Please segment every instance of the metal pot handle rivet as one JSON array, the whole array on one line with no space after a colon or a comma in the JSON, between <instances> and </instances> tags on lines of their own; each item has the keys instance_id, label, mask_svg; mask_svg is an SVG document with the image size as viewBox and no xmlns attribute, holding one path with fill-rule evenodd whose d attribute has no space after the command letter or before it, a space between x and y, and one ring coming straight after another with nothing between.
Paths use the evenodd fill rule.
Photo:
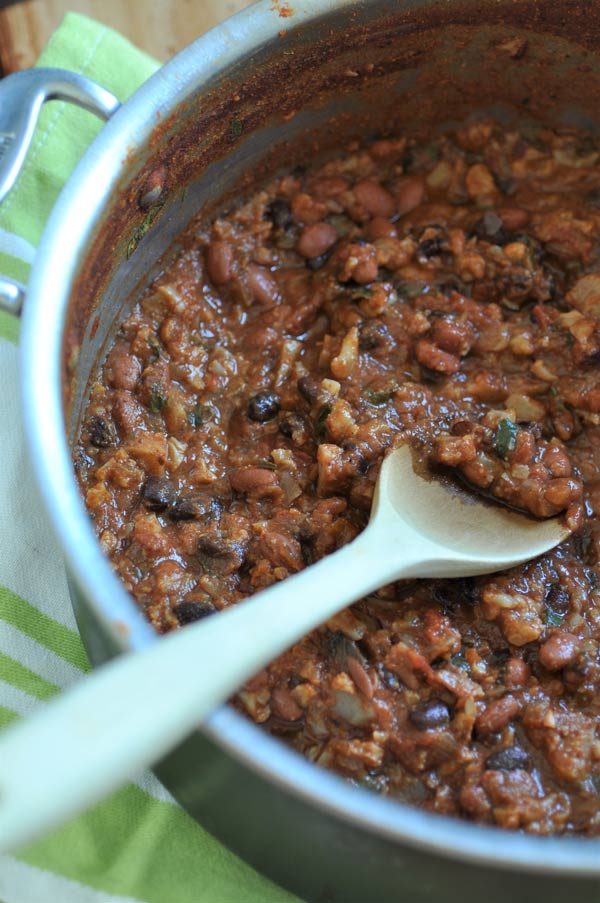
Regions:
<instances>
[{"instance_id":1,"label":"metal pot handle rivet","mask_svg":"<svg viewBox=\"0 0 600 903\"><path fill-rule=\"evenodd\" d=\"M61 100L71 102L107 120L116 112L120 105L118 99L110 92L84 76L64 70L52 68L39 68L17 72L0 81L0 203L4 199L14 184L23 164L33 136L42 104L49 100ZM15 314L19 314L24 296L24 287L10 279L0 277L0 308Z\"/></svg>"}]
</instances>

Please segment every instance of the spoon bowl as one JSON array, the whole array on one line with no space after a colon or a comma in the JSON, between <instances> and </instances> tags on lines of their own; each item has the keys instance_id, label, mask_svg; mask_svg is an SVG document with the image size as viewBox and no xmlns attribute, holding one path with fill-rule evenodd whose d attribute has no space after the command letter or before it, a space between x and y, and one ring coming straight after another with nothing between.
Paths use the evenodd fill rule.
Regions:
<instances>
[{"instance_id":1,"label":"spoon bowl","mask_svg":"<svg viewBox=\"0 0 600 903\"><path fill-rule=\"evenodd\" d=\"M425 571L399 574L395 579L405 576L421 577L430 576L446 577L469 576L488 573L507 568L539 556L566 539L570 531L561 518L538 520L498 504L485 500L466 490L450 479L436 477L418 463L408 445L402 445L392 451L383 462L373 503L369 528L383 529L384 520L387 528L402 531L402 549L406 537L412 535L424 553L427 542L446 550L443 557L449 566L445 572L441 561L431 563L431 568ZM399 556L396 560L400 567L405 559ZM448 557L452 551L457 557Z\"/></svg>"},{"instance_id":2,"label":"spoon bowl","mask_svg":"<svg viewBox=\"0 0 600 903\"><path fill-rule=\"evenodd\" d=\"M30 841L100 799L141 769L158 760L255 673L292 644L351 603L386 584L405 577L459 577L494 572L538 556L564 540L569 532L559 519L536 521L501 507L475 502L471 496L450 488L414 467L410 449L403 445L391 452L383 462L368 526L354 541L303 571L214 616L173 633L135 655L124 655L99 669L40 712L0 735L0 853Z\"/></svg>"}]
</instances>

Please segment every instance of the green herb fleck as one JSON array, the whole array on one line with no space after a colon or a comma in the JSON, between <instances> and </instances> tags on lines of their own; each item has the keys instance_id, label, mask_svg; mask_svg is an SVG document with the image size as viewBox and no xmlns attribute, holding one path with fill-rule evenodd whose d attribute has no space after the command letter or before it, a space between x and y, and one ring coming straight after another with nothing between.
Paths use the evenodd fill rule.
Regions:
<instances>
[{"instance_id":1,"label":"green herb fleck","mask_svg":"<svg viewBox=\"0 0 600 903\"><path fill-rule=\"evenodd\" d=\"M266 459L262 459L258 461L256 466L259 468L271 471L277 470L277 465L273 461Z\"/></svg>"},{"instance_id":2,"label":"green herb fleck","mask_svg":"<svg viewBox=\"0 0 600 903\"><path fill-rule=\"evenodd\" d=\"M295 247L296 240L293 235L284 235L277 239L276 244L277 248L281 250L289 250Z\"/></svg>"},{"instance_id":3,"label":"green herb fleck","mask_svg":"<svg viewBox=\"0 0 600 903\"><path fill-rule=\"evenodd\" d=\"M392 397L397 389L397 385L380 390L366 389L364 393L365 397L370 404L376 406L381 406L387 403Z\"/></svg>"},{"instance_id":4,"label":"green herb fleck","mask_svg":"<svg viewBox=\"0 0 600 903\"><path fill-rule=\"evenodd\" d=\"M559 395L559 391L557 387L555 386L551 386L550 390L550 394L555 397Z\"/></svg>"},{"instance_id":5,"label":"green herb fleck","mask_svg":"<svg viewBox=\"0 0 600 903\"><path fill-rule=\"evenodd\" d=\"M315 436L318 442L321 442L325 433L325 422L332 410L333 406L330 402L322 405L318 413L315 421L314 430Z\"/></svg>"},{"instance_id":6,"label":"green herb fleck","mask_svg":"<svg viewBox=\"0 0 600 903\"><path fill-rule=\"evenodd\" d=\"M326 219L330 224L334 226L339 236L344 237L348 235L354 228L354 223L346 216L342 214L332 214Z\"/></svg>"},{"instance_id":7,"label":"green herb fleck","mask_svg":"<svg viewBox=\"0 0 600 903\"><path fill-rule=\"evenodd\" d=\"M214 409L211 405L203 404L205 405L200 404L188 413L188 421L193 428L197 428L214 419L215 413Z\"/></svg>"},{"instance_id":8,"label":"green herb fleck","mask_svg":"<svg viewBox=\"0 0 600 903\"><path fill-rule=\"evenodd\" d=\"M148 232L157 216L164 204L164 200L151 207L140 224L135 230L132 237L127 246L127 260L131 257L140 242Z\"/></svg>"},{"instance_id":9,"label":"green herb fleck","mask_svg":"<svg viewBox=\"0 0 600 903\"><path fill-rule=\"evenodd\" d=\"M387 788L387 780L384 775L366 774L365 776L357 781L358 785L375 792L376 793L384 793Z\"/></svg>"},{"instance_id":10,"label":"green herb fleck","mask_svg":"<svg viewBox=\"0 0 600 903\"><path fill-rule=\"evenodd\" d=\"M550 626L557 627L561 626L564 620L565 615L555 611L549 608L547 608L544 613L543 618L544 623Z\"/></svg>"},{"instance_id":11,"label":"green herb fleck","mask_svg":"<svg viewBox=\"0 0 600 903\"><path fill-rule=\"evenodd\" d=\"M243 122L239 119L233 119L230 124L229 131L229 139L232 141L240 137L242 133L243 129Z\"/></svg>"},{"instance_id":12,"label":"green herb fleck","mask_svg":"<svg viewBox=\"0 0 600 903\"><path fill-rule=\"evenodd\" d=\"M598 584L598 575L596 571L589 569L586 573L587 579L592 589L596 588Z\"/></svg>"},{"instance_id":13,"label":"green herb fleck","mask_svg":"<svg viewBox=\"0 0 600 903\"><path fill-rule=\"evenodd\" d=\"M367 287L357 287L352 290L352 299L369 299L371 296L371 289Z\"/></svg>"},{"instance_id":14,"label":"green herb fleck","mask_svg":"<svg viewBox=\"0 0 600 903\"><path fill-rule=\"evenodd\" d=\"M405 299L412 299L422 294L425 289L425 283L421 281L400 281L402 282L394 283L398 296Z\"/></svg>"},{"instance_id":15,"label":"green herb fleck","mask_svg":"<svg viewBox=\"0 0 600 903\"><path fill-rule=\"evenodd\" d=\"M150 335L148 338L148 345L152 352L153 359L157 361L160 357L161 351L161 344L158 338L154 335Z\"/></svg>"},{"instance_id":16,"label":"green herb fleck","mask_svg":"<svg viewBox=\"0 0 600 903\"><path fill-rule=\"evenodd\" d=\"M153 413L160 413L164 408L167 401L164 388L162 384L158 382L151 384L150 391L150 408Z\"/></svg>"},{"instance_id":17,"label":"green herb fleck","mask_svg":"<svg viewBox=\"0 0 600 903\"><path fill-rule=\"evenodd\" d=\"M499 424L494 439L494 449L501 457L506 458L509 452L514 450L516 443L516 438L519 431L517 424L505 417Z\"/></svg>"},{"instance_id":18,"label":"green herb fleck","mask_svg":"<svg viewBox=\"0 0 600 903\"><path fill-rule=\"evenodd\" d=\"M470 672L470 664L466 661L462 652L460 652L450 657L451 664L460 669L467 672Z\"/></svg>"}]
</instances>

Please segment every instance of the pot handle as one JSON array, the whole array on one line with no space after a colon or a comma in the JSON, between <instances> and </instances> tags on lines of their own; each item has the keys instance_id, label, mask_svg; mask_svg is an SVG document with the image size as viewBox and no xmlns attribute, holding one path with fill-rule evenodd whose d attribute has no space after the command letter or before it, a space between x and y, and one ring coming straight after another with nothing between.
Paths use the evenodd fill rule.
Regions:
<instances>
[{"instance_id":1,"label":"pot handle","mask_svg":"<svg viewBox=\"0 0 600 903\"><path fill-rule=\"evenodd\" d=\"M113 94L85 76L65 70L53 68L34 68L14 73L0 81L0 204L13 186L22 167L33 136L42 104L49 100L69 101L107 120L116 112L121 104ZM0 278L0 308L19 315L24 295L24 287L10 279Z\"/></svg>"}]
</instances>

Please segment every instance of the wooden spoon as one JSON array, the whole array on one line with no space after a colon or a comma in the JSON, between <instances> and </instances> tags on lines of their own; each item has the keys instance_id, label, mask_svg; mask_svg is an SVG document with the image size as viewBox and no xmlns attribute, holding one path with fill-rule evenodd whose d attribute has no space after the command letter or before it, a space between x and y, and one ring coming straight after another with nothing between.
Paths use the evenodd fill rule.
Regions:
<instances>
[{"instance_id":1,"label":"wooden spoon","mask_svg":"<svg viewBox=\"0 0 600 903\"><path fill-rule=\"evenodd\" d=\"M172 633L133 655L123 655L87 677L37 714L0 735L0 852L28 842L96 801L127 779L165 754L258 670L304 635L357 599L394 580L409 577L458 577L498 571L542 554L566 538L569 532L558 519L536 521L501 507L477 503L474 498L414 472L410 448L403 446L389 454L382 466L368 527L350 544L298 574L217 615Z\"/></svg>"}]
</instances>

